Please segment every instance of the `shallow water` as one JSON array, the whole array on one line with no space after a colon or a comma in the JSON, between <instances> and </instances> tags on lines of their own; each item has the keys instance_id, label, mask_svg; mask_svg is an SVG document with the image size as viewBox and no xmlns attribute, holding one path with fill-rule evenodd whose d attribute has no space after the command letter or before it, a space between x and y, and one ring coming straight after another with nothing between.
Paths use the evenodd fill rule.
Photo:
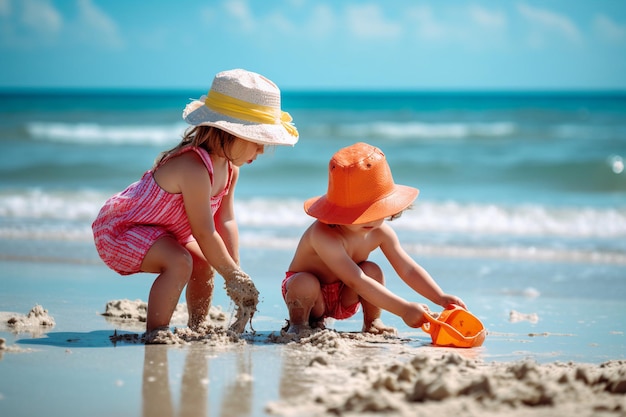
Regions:
<instances>
[{"instance_id":1,"label":"shallow water","mask_svg":"<svg viewBox=\"0 0 626 417\"><path fill-rule=\"evenodd\" d=\"M107 301L118 299L146 299L153 276L148 274L122 278L99 263L86 263L2 261L2 279L0 283L0 305L3 310L25 314L36 304L42 304L56 320L55 327L35 337L28 333L15 334L0 326L0 336L11 346L22 352L0 351L0 375L9 377L0 378L0 414L10 416L151 415L155 409L164 415L216 415L265 416L267 403L287 400L309 390L312 382L302 370L315 355L308 351L294 351L291 346L269 342L269 336L283 325L287 313L279 292L283 266L289 259L290 251L262 250L243 250L242 262L256 273L253 277L261 294L259 309L252 323L257 334L244 346L216 347L196 345L174 346L150 346L126 343L111 344L109 338L120 325L101 316ZM622 266L573 263L532 262L513 260L433 257L423 257L421 262L445 289L462 297L488 330L487 340L481 348L455 350L467 357L492 362L532 359L540 363L578 361L598 364L611 359L626 359L626 302L621 284L623 270ZM429 336L420 330L406 328L397 317L383 313L384 322L398 327L400 339L392 345L364 344L351 361L371 361L410 358L411 351L450 350L430 346ZM425 301L408 292L405 285L386 268L388 288L408 298ZM333 323L335 330L347 332L360 331L361 317L359 312L353 319ZM232 315L233 307L218 284L214 302ZM509 321L511 311L539 316L537 323ZM587 275L602 270L601 279L590 285Z\"/></svg>"}]
</instances>

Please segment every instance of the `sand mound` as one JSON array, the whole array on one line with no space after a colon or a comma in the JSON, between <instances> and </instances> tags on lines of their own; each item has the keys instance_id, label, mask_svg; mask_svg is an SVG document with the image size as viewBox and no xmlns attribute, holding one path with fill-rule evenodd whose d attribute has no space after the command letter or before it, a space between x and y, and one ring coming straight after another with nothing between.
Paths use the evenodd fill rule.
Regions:
<instances>
[{"instance_id":1,"label":"sand mound","mask_svg":"<svg viewBox=\"0 0 626 417\"><path fill-rule=\"evenodd\" d=\"M6 320L6 324L11 327L16 329L33 328L42 326L51 328L55 326L54 318L49 315L47 310L40 305L35 305L27 315L16 314L11 316Z\"/></svg>"},{"instance_id":2,"label":"sand mound","mask_svg":"<svg viewBox=\"0 0 626 417\"><path fill-rule=\"evenodd\" d=\"M513 310L511 310L509 314L509 322L514 323L525 321L527 321L534 324L538 322L539 318L537 314L535 313L521 313L517 311Z\"/></svg>"},{"instance_id":3,"label":"sand mound","mask_svg":"<svg viewBox=\"0 0 626 417\"><path fill-rule=\"evenodd\" d=\"M48 310L44 309L41 305L35 305L26 315L9 312L0 312L0 324L9 330L16 333L28 333L36 337L52 329L55 325L55 321L53 317L48 314Z\"/></svg>"},{"instance_id":4,"label":"sand mound","mask_svg":"<svg viewBox=\"0 0 626 417\"><path fill-rule=\"evenodd\" d=\"M158 329L146 334L114 332L110 337L112 344L123 343L175 344L181 345L193 342L200 344L215 346L229 346L246 342L239 339L237 334L227 329L228 318L220 306L211 306L206 321L195 330L187 328L176 328L172 331L168 329ZM123 328L133 328L146 322L147 314L147 302L140 300L134 300L122 299L109 301L105 307L105 312L101 315ZM177 305L171 321L173 325L179 324L186 326L188 318L187 308L185 302Z\"/></svg>"},{"instance_id":5,"label":"sand mound","mask_svg":"<svg viewBox=\"0 0 626 417\"><path fill-rule=\"evenodd\" d=\"M139 323L145 323L147 319L147 302L140 300L134 300L122 299L108 301L105 307L105 311L102 315L114 321L125 322L130 323L134 322ZM182 303L177 305L171 320L171 324L187 324L188 316L186 303ZM208 320L214 323L226 323L227 319L226 315L219 306L211 306L208 315Z\"/></svg>"},{"instance_id":6,"label":"sand mound","mask_svg":"<svg viewBox=\"0 0 626 417\"><path fill-rule=\"evenodd\" d=\"M371 364L361 355L362 365L345 366L345 358L335 362L330 355L319 361L312 361L306 371L310 380L323 380L324 384L315 385L301 397L288 403L269 403L266 412L276 415L292 415L300 413L322 416L327 415L354 416L369 412L382 413L389 416L425 416L440 415L487 416L507 414L517 416L575 415L579 416L622 415L626 412L626 361L613 361L598 365L571 363L538 364L530 361L486 364L478 360L465 358L455 351L442 352L435 348L424 348L424 353L414 351L407 360Z\"/></svg>"},{"instance_id":7,"label":"sand mound","mask_svg":"<svg viewBox=\"0 0 626 417\"><path fill-rule=\"evenodd\" d=\"M245 344L246 342L239 338L238 334L222 326L215 326L209 323L202 323L196 331L189 328L180 329L176 327L173 332L168 329L164 330L155 330L149 333L144 334L141 338L141 343L152 344L157 344L182 345L190 343L205 345L215 347L230 347L234 345Z\"/></svg>"}]
</instances>

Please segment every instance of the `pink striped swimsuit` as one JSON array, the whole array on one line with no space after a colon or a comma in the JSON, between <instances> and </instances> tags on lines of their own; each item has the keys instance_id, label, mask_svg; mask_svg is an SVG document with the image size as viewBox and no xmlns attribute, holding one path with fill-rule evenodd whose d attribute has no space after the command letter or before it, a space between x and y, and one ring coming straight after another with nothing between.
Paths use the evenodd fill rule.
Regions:
<instances>
[{"instance_id":1,"label":"pink striped swimsuit","mask_svg":"<svg viewBox=\"0 0 626 417\"><path fill-rule=\"evenodd\" d=\"M172 194L160 188L153 178L153 168L144 174L141 179L106 201L92 225L96 249L107 266L123 275L140 272L141 264L147 252L157 239L165 235L170 235L183 245L194 240L184 206L182 194ZM213 177L213 165L208 152L203 148L187 147L167 159L189 151L196 152L201 158L205 165L212 181ZM211 211L214 216L221 204L222 199L229 191L232 180L232 165L229 164L229 177L225 189L219 194L211 198Z\"/></svg>"}]
</instances>

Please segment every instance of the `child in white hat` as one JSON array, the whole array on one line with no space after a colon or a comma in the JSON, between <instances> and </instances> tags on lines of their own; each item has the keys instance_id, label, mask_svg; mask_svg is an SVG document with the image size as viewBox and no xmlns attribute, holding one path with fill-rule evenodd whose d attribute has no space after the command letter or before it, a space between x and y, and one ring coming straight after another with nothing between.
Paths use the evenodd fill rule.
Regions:
<instances>
[{"instance_id":1,"label":"child in white hat","mask_svg":"<svg viewBox=\"0 0 626 417\"><path fill-rule=\"evenodd\" d=\"M458 297L444 293L432 277L405 252L392 228L384 220L397 217L412 204L419 192L416 188L395 184L384 154L380 149L365 143L357 143L337 151L329 163L328 191L325 195L308 199L304 204L305 211L316 220L303 234L282 284L282 293L289 311L288 333L298 333L313 326L322 328L324 320L329 317L341 320L352 316L363 306L363 331L371 333L396 332L393 328L385 326L380 319L382 308L397 315L410 327L419 328L425 321L427 306L404 299L386 289L382 268L368 259L373 250L380 249L398 275L411 289L437 304L446 307L457 305L465 308L463 301Z\"/></svg>"},{"instance_id":2,"label":"child in white hat","mask_svg":"<svg viewBox=\"0 0 626 417\"><path fill-rule=\"evenodd\" d=\"M178 145L160 155L155 164L142 178L106 202L92 225L96 247L103 261L112 269L123 275L145 272L158 274L150 290L146 323L147 337L161 330L168 330L170 320L185 285L190 328L197 329L206 318L211 302L214 284L213 269L225 279L226 291L236 305L236 321L231 326L231 330L241 333L256 310L258 292L249 276L239 268L238 231L234 214L233 197L241 166L254 161L264 150L265 145L294 145L299 137L288 113L281 111L280 91L274 83L261 75L240 69L217 73L207 95L186 105L182 118L191 125Z\"/></svg>"}]
</instances>

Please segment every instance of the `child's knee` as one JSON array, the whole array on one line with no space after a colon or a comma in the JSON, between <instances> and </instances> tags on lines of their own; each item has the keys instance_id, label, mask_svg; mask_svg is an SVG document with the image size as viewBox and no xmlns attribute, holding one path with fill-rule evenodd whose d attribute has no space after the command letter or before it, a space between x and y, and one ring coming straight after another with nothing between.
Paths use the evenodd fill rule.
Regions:
<instances>
[{"instance_id":1,"label":"child's knee","mask_svg":"<svg viewBox=\"0 0 626 417\"><path fill-rule=\"evenodd\" d=\"M299 273L292 276L287 283L286 288L285 301L288 303L298 300L307 299L313 300L317 299L321 291L321 287L319 281L316 276L308 273Z\"/></svg>"},{"instance_id":2,"label":"child's knee","mask_svg":"<svg viewBox=\"0 0 626 417\"><path fill-rule=\"evenodd\" d=\"M166 268L176 272L176 275L180 276L181 278L185 277L185 280L188 280L193 270L193 259L191 255L188 251L183 249L174 255L170 257L166 264Z\"/></svg>"},{"instance_id":3,"label":"child's knee","mask_svg":"<svg viewBox=\"0 0 626 417\"><path fill-rule=\"evenodd\" d=\"M359 262L359 266L366 275L379 282L382 283L384 282L384 275L382 270L376 263L369 261L364 261L360 263Z\"/></svg>"}]
</instances>

